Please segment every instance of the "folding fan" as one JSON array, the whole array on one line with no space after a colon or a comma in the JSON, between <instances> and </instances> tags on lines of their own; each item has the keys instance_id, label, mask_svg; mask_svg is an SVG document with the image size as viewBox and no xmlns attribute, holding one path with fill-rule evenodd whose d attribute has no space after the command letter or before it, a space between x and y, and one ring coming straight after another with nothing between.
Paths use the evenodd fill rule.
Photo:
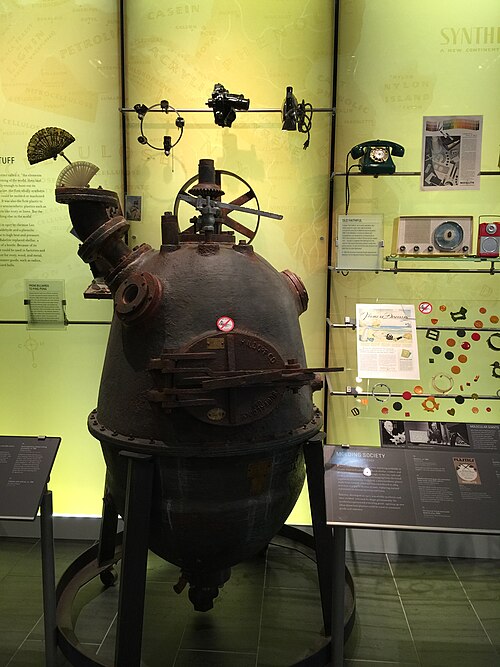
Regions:
<instances>
[{"instance_id":1,"label":"folding fan","mask_svg":"<svg viewBox=\"0 0 500 667\"><path fill-rule=\"evenodd\" d=\"M65 148L76 140L70 133L63 129L55 127L48 127L38 130L31 138L27 147L27 154L30 164L38 163L51 158L55 158L60 155L70 162L63 152Z\"/></svg>"},{"instance_id":2,"label":"folding fan","mask_svg":"<svg viewBox=\"0 0 500 667\"><path fill-rule=\"evenodd\" d=\"M60 173L56 182L56 187L88 187L90 181L95 174L99 171L99 167L90 162L84 161L75 161L65 166Z\"/></svg>"}]
</instances>

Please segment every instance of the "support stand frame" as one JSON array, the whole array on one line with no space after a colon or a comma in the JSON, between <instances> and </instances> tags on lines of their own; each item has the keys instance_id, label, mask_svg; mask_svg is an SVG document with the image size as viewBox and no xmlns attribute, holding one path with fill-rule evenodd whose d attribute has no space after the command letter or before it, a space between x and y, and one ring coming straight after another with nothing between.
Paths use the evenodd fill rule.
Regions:
<instances>
[{"instance_id":1,"label":"support stand frame","mask_svg":"<svg viewBox=\"0 0 500 667\"><path fill-rule=\"evenodd\" d=\"M140 667L147 563L149 522L154 468L152 456L125 452L120 453L128 458L127 488L124 520L123 547L119 546L120 534L116 535L118 513L106 488L104 496L103 517L99 543L90 548L71 564L61 578L57 588L57 643L68 660L76 667ZM304 444L304 450L312 516L313 534L285 524L279 532L282 537L299 542L316 551L319 586L325 632L325 644L319 651L296 663L293 667L324 667L331 664L337 666L343 663L330 662L339 651L338 624L340 619L340 640L342 649L344 638L350 634L354 621L355 608L353 583L349 571L342 567L341 585L336 586L338 572L331 569L336 549L331 530L326 523L326 510L324 488L324 472L322 446L324 434L318 434ZM80 587L99 575L104 582L106 575L121 558L121 570L116 643L113 665L85 653L74 632L71 611L72 603ZM326 639L332 628L332 641Z\"/></svg>"}]
</instances>

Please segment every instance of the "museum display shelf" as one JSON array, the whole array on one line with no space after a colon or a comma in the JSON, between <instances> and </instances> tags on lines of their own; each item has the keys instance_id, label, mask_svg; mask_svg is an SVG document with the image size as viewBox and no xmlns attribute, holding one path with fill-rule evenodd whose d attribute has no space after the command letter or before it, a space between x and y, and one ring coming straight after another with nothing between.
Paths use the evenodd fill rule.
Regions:
<instances>
[{"instance_id":1,"label":"museum display shelf","mask_svg":"<svg viewBox=\"0 0 500 667\"><path fill-rule=\"evenodd\" d=\"M374 269L340 269L331 265L327 267L329 271L346 275L351 272L374 273L457 273L498 274L500 265L500 257L492 258L488 257L468 256L409 256L387 255L385 258L385 262L394 264L392 268L386 267L382 267ZM400 268L399 262L408 263L427 263L428 267L408 267ZM451 268L432 266L451 261L461 265L465 268L458 268L455 266ZM482 269L466 267L463 265L472 263L482 265L489 265L489 268Z\"/></svg>"}]
</instances>

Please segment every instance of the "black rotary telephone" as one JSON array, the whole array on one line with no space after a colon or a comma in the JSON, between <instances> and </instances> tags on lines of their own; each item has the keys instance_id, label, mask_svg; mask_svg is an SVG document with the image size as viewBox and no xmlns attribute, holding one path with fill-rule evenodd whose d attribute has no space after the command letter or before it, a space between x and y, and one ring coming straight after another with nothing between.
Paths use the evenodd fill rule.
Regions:
<instances>
[{"instance_id":1,"label":"black rotary telephone","mask_svg":"<svg viewBox=\"0 0 500 667\"><path fill-rule=\"evenodd\" d=\"M363 174L380 175L378 174L393 174L395 171L395 166L391 156L402 157L405 151L404 147L396 143L383 140L373 140L358 144L351 149L350 154L353 159L362 158L359 160L360 172Z\"/></svg>"}]
</instances>

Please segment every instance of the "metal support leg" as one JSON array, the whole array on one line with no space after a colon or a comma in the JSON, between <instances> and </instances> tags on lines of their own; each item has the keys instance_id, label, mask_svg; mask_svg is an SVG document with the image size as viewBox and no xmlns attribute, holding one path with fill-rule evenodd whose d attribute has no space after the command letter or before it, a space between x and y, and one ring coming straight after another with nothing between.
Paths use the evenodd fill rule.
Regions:
<instances>
[{"instance_id":1,"label":"metal support leg","mask_svg":"<svg viewBox=\"0 0 500 667\"><path fill-rule=\"evenodd\" d=\"M55 567L54 554L53 521L53 512L52 493L45 486L40 505L41 545L43 599L44 621L45 649L45 667L55 667L57 655L56 605Z\"/></svg>"},{"instance_id":2,"label":"metal support leg","mask_svg":"<svg viewBox=\"0 0 500 667\"><path fill-rule=\"evenodd\" d=\"M332 573L331 569L332 557L332 545L331 532L326 523L326 506L324 484L323 442L325 437L325 433L318 433L309 440L304 446L304 453L306 465L308 487L315 546L319 584L325 632L328 633L331 625L331 605Z\"/></svg>"},{"instance_id":3,"label":"metal support leg","mask_svg":"<svg viewBox=\"0 0 500 667\"><path fill-rule=\"evenodd\" d=\"M333 531L333 570L332 593L332 624L331 637L332 659L331 663L333 667L342 667L344 663L344 607L345 585L345 563L346 529L342 526L336 526Z\"/></svg>"},{"instance_id":4,"label":"metal support leg","mask_svg":"<svg viewBox=\"0 0 500 667\"><path fill-rule=\"evenodd\" d=\"M100 531L98 558L98 564L102 565L113 559L115 552L117 526L118 524L118 512L108 489L108 485L106 480L104 492L102 516Z\"/></svg>"},{"instance_id":5,"label":"metal support leg","mask_svg":"<svg viewBox=\"0 0 500 667\"><path fill-rule=\"evenodd\" d=\"M116 642L115 649L115 667L140 667L148 548L148 542L153 476L152 457L130 452L119 452L128 459L128 474L125 507L123 548L121 566Z\"/></svg>"}]
</instances>

